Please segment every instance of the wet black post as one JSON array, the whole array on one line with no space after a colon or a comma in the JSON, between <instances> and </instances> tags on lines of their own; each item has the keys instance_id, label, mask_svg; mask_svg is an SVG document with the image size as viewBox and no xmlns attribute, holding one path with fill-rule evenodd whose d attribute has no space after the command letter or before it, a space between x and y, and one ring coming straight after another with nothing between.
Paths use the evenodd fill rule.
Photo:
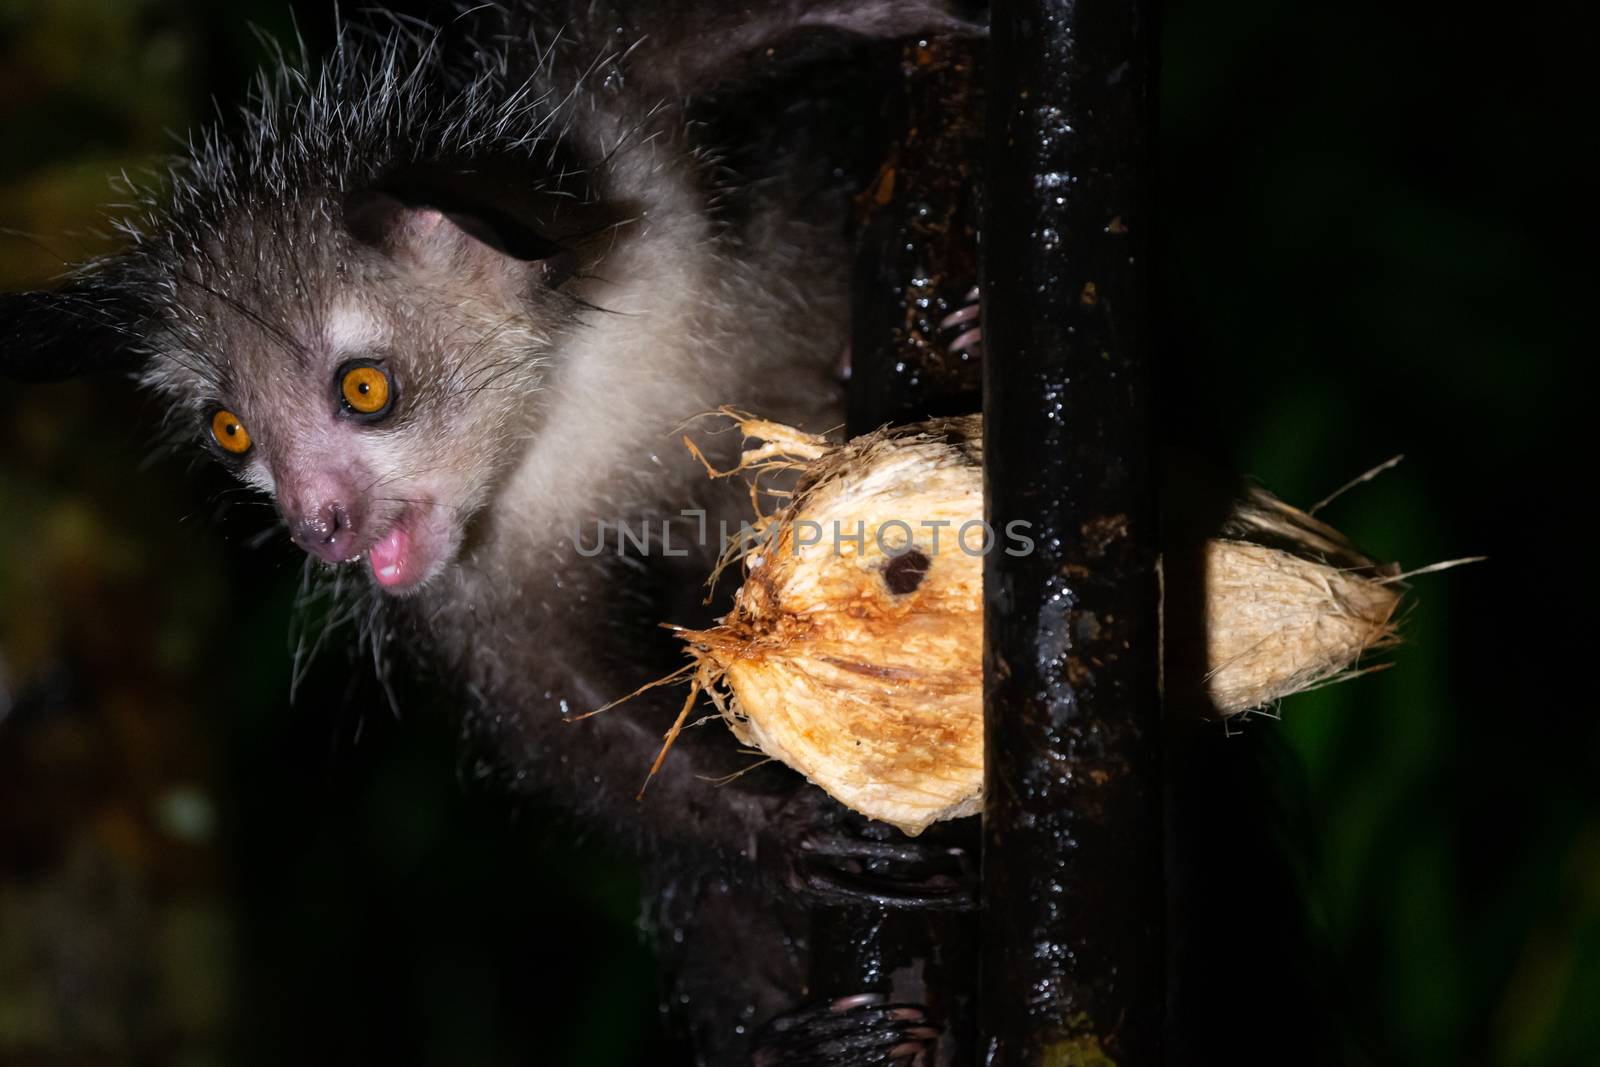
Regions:
<instances>
[{"instance_id":1,"label":"wet black post","mask_svg":"<svg viewBox=\"0 0 1600 1067\"><path fill-rule=\"evenodd\" d=\"M990 1064L1099 1063L1101 1054L1122 1067L1160 1062L1164 1013L1162 748L1149 300L1155 25L1151 0L998 0L992 11L988 138L982 257L987 518L998 538L985 569L986 804L984 822L982 1029Z\"/></svg>"}]
</instances>

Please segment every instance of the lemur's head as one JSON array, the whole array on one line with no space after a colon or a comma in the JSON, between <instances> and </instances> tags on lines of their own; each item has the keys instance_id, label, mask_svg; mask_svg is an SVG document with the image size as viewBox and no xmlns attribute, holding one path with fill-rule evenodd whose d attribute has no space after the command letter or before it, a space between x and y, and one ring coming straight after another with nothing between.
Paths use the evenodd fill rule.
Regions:
<instances>
[{"instance_id":1,"label":"lemur's head","mask_svg":"<svg viewBox=\"0 0 1600 1067\"><path fill-rule=\"evenodd\" d=\"M395 593L416 588L454 559L471 521L538 426L543 380L582 307L565 286L578 263L577 251L527 228L497 227L436 205L369 190L309 197L263 217L241 212L172 264L163 284L172 294L152 334L142 380L168 399L175 430L192 436L245 482L271 495L294 541L330 565L365 558L379 587Z\"/></svg>"},{"instance_id":2,"label":"lemur's head","mask_svg":"<svg viewBox=\"0 0 1600 1067\"><path fill-rule=\"evenodd\" d=\"M329 565L366 560L385 592L409 592L440 573L458 554L472 522L538 429L545 381L585 311L584 278L626 225L592 195L601 170L553 121L562 105L553 93L505 91L487 77L445 97L446 72L417 66L407 81L350 50L321 81L266 90L243 135L205 139L127 227L131 248L82 270L61 290L1 297L5 331L9 364L40 377L58 377L96 363L128 368L165 399L173 436L198 444L247 483L270 495L295 543Z\"/></svg>"},{"instance_id":3,"label":"lemur's head","mask_svg":"<svg viewBox=\"0 0 1600 1067\"><path fill-rule=\"evenodd\" d=\"M518 42L499 55L472 44L447 61L441 42L410 32L346 34L318 74L286 66L261 80L236 132L202 134L154 192L133 191L134 217L121 223L129 250L81 269L60 290L0 296L0 373L41 380L109 368L130 370L169 401L170 425L271 496L296 543L328 564L366 558L380 588L411 591L448 567L517 457L539 437L546 380L561 371L563 345L598 314L593 297L625 270L667 290L694 283L661 268L679 251L704 245L713 160L695 149L683 107L698 94L713 100L782 61L788 34L886 39L926 31L981 32L937 0L807 1L754 10L691 6L658 25L619 6L585 4L587 22L546 30L542 49L510 8L484 4L479 39ZM590 373L585 401L602 409L611 399ZM671 388L671 373L650 367L656 381L634 389ZM664 254L627 259L645 239ZM698 213L693 226L673 221L685 204Z\"/></svg>"}]
</instances>

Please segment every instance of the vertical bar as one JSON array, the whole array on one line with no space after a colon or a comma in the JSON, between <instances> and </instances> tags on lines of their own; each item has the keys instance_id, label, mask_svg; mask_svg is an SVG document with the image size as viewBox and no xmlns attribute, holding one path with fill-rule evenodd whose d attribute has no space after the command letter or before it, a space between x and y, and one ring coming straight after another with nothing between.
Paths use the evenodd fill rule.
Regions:
<instances>
[{"instance_id":1,"label":"vertical bar","mask_svg":"<svg viewBox=\"0 0 1600 1067\"><path fill-rule=\"evenodd\" d=\"M985 572L986 798L983 865L982 1027L989 1065L1160 1062L1164 1013L1164 908L1157 544L1150 381L1149 259L1154 29L1151 0L998 0L992 14L983 270L986 514L1004 548L1008 523L1026 521L1034 549L1027 555L989 554Z\"/></svg>"}]
</instances>

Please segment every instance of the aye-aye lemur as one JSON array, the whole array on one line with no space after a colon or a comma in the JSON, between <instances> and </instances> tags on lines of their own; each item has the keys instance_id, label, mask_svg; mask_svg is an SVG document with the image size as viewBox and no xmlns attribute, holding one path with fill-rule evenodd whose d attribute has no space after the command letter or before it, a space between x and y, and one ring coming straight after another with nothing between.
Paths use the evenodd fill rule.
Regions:
<instances>
[{"instance_id":1,"label":"aye-aye lemur","mask_svg":"<svg viewBox=\"0 0 1600 1067\"><path fill-rule=\"evenodd\" d=\"M168 403L168 426L271 498L295 542L324 565L365 570L393 646L424 658L471 697L467 717L508 774L594 817L650 856L676 856L785 891L828 893L827 878L794 876L793 836L807 827L818 792L782 769L719 789L704 781L748 765L723 731L694 731L635 802L666 720L637 707L573 723L562 720L625 693L658 666L656 624L696 600L716 542L680 519L678 555L577 551L573 536L645 523L703 508L708 528L749 515L742 489L712 487L674 433L694 416L728 404L818 431L842 422L835 367L846 340L848 170L810 144L806 104L744 94L792 55L809 56L920 32L973 30L937 2L792 0L722 11L711 4L565 4L568 10L517 0L445 20L439 33L381 17L341 31L335 52L318 70L288 64L264 76L238 130L204 132L123 223L127 250L79 267L57 291L6 295L0 305L0 364L11 376L40 379L125 368ZM718 1012L740 1005L750 1030L802 997L803 949L789 945L790 957L731 982L696 1025L707 1059L742 1060L749 1050ZM917 1051L932 1032L913 1011L879 1011L877 1032L830 1038L835 1062L882 1062ZM767 1062L803 1062L793 1035Z\"/></svg>"}]
</instances>

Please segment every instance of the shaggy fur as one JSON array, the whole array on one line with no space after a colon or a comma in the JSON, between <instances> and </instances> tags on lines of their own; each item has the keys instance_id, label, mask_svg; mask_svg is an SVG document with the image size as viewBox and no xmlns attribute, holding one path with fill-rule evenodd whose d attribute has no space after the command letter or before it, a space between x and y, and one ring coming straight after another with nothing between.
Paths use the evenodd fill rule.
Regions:
<instances>
[{"instance_id":1,"label":"shaggy fur","mask_svg":"<svg viewBox=\"0 0 1600 1067\"><path fill-rule=\"evenodd\" d=\"M745 517L739 498L712 490L676 438L684 422L723 403L747 405L820 430L840 420L829 369L843 345L845 256L841 230L770 214L723 223L715 149L651 79L634 91L642 48L609 52L569 28L527 30L527 48L462 73L447 42L433 36L345 31L335 54L316 74L289 63L259 81L240 136L207 131L123 223L131 251L83 271L74 293L114 294L140 314L122 326L142 359L142 383L167 398L171 431L210 450L292 516L325 490L330 467L367 499L356 505L366 528L382 529L409 508L440 547L438 564L409 596L369 601L416 651L475 697L464 710L489 733L509 776L606 816L642 845L676 829L704 844L696 813L708 792L693 758L676 761L643 806L632 802L661 725L627 712L569 725L561 719L598 706L644 676L638 640L663 617L662 589L694 583L706 553L670 558L614 551L587 558L574 551L573 534L594 542L602 522L636 531L690 508L707 508L711 524ZM500 184L515 185L521 216L579 258L575 276L550 286L540 268L457 232L410 233L433 199L504 205ZM374 427L338 418L331 381L346 359L381 357L402 395L395 416ZM220 408L240 415L255 444L239 462L210 443L210 416ZM388 219L359 223L351 196L370 189L398 191ZM673 550L687 545L693 524L679 518ZM732 753L710 771L723 774L743 765ZM521 78L516 55L536 59Z\"/></svg>"}]
</instances>

